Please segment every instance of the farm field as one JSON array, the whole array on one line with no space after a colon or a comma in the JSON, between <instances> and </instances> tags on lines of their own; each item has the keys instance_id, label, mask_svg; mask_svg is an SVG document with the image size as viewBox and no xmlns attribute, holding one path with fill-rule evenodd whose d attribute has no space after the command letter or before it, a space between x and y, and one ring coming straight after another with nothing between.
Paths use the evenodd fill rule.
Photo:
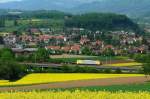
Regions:
<instances>
[{"instance_id":1,"label":"farm field","mask_svg":"<svg viewBox=\"0 0 150 99\"><path fill-rule=\"evenodd\" d=\"M8 83L10 81L8 80L0 80L0 83Z\"/></svg>"},{"instance_id":2,"label":"farm field","mask_svg":"<svg viewBox=\"0 0 150 99\"><path fill-rule=\"evenodd\" d=\"M106 62L106 58L108 62L108 58L107 58L103 56L93 56L79 55L72 55L64 54L62 55L53 55L49 56L51 57L50 63L52 61L53 62L54 60L54 62L69 63L76 63L78 59L79 60L98 60L104 63L106 63L105 60ZM120 62L118 63L122 62L120 63L125 62L132 62L131 59L130 61L128 57L117 56L113 56L115 57L111 57L111 60L109 58L109 62L110 60L112 64L113 63L117 63Z\"/></svg>"},{"instance_id":3,"label":"farm field","mask_svg":"<svg viewBox=\"0 0 150 99\"><path fill-rule=\"evenodd\" d=\"M110 64L106 64L104 65L108 66L121 67L131 67L138 66L142 66L142 63L132 62L128 62L130 63L120 63Z\"/></svg>"},{"instance_id":4,"label":"farm field","mask_svg":"<svg viewBox=\"0 0 150 99\"><path fill-rule=\"evenodd\" d=\"M95 99L149 99L150 95L150 92L121 92L123 91L115 92L99 91L87 91L89 90L85 91L76 90L72 92L70 91L57 91L59 92L53 91L39 91L23 92L10 92L0 93L0 95L1 99L92 99L90 98Z\"/></svg>"},{"instance_id":5,"label":"farm field","mask_svg":"<svg viewBox=\"0 0 150 99\"><path fill-rule=\"evenodd\" d=\"M92 91L103 91L116 92L122 90L120 91L127 92L134 92L145 91L150 92L150 83L148 82L144 82L146 83L136 84L129 84L117 85L103 86L96 86L84 87L72 88L68 88L54 89L49 89L50 91L53 90L59 91L58 90L64 91L68 90L71 91L78 90L76 89L83 91L87 90Z\"/></svg>"},{"instance_id":6,"label":"farm field","mask_svg":"<svg viewBox=\"0 0 150 99\"><path fill-rule=\"evenodd\" d=\"M0 83L0 86L8 86L23 85L41 84L48 83L60 82L71 81L86 80L98 79L111 78L129 77L142 77L145 75L141 74L71 74L73 73L63 74L64 73L60 74L56 73L52 74L41 73L37 74L39 73L35 74L30 74L19 80L15 82L8 82Z\"/></svg>"}]
</instances>

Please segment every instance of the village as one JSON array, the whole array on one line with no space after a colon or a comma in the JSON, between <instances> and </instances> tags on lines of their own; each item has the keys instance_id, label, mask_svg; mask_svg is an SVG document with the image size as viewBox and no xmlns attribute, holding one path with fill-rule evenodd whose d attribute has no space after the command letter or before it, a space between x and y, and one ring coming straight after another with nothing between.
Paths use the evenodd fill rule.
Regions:
<instances>
[{"instance_id":1,"label":"village","mask_svg":"<svg viewBox=\"0 0 150 99\"><path fill-rule=\"evenodd\" d=\"M150 40L148 39L143 38L143 36L141 36L133 32L119 31L111 31L107 32L95 31L95 32L81 28L71 28L67 29L64 31L56 32L49 28L32 28L25 31L25 32L18 35L15 33L0 33L2 41L1 44L1 48L5 46L6 47L11 48L14 53L17 54L29 54L34 52L38 50L38 48L44 48L49 51L49 54L52 55L70 54L79 55L94 55L92 56L109 55L120 56L130 54L140 53L143 54L148 53L150 50Z\"/></svg>"}]
</instances>

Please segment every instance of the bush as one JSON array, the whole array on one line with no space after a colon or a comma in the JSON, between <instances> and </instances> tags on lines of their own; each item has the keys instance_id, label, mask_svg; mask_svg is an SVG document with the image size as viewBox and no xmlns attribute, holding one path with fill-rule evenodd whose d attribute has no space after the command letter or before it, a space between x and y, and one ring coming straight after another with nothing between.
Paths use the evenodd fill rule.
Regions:
<instances>
[{"instance_id":1,"label":"bush","mask_svg":"<svg viewBox=\"0 0 150 99\"><path fill-rule=\"evenodd\" d=\"M104 69L104 73L112 73L112 70L108 68L109 69Z\"/></svg>"},{"instance_id":2,"label":"bush","mask_svg":"<svg viewBox=\"0 0 150 99\"><path fill-rule=\"evenodd\" d=\"M0 79L11 80L16 80L22 77L26 74L26 70L25 66L20 65L12 61L6 61L2 60L4 61L0 60Z\"/></svg>"},{"instance_id":3,"label":"bush","mask_svg":"<svg viewBox=\"0 0 150 99\"><path fill-rule=\"evenodd\" d=\"M27 58L22 55L21 55L17 57L16 56L16 61L21 62L23 62L27 60Z\"/></svg>"},{"instance_id":4,"label":"bush","mask_svg":"<svg viewBox=\"0 0 150 99\"><path fill-rule=\"evenodd\" d=\"M74 72L73 68L69 66L62 66L61 71L62 69L62 72L66 73L70 73Z\"/></svg>"},{"instance_id":5,"label":"bush","mask_svg":"<svg viewBox=\"0 0 150 99\"><path fill-rule=\"evenodd\" d=\"M123 71L119 68L118 67L115 71L116 74L121 74L122 72Z\"/></svg>"},{"instance_id":6,"label":"bush","mask_svg":"<svg viewBox=\"0 0 150 99\"><path fill-rule=\"evenodd\" d=\"M145 63L143 67L143 71L145 75L150 75L150 63Z\"/></svg>"}]
</instances>

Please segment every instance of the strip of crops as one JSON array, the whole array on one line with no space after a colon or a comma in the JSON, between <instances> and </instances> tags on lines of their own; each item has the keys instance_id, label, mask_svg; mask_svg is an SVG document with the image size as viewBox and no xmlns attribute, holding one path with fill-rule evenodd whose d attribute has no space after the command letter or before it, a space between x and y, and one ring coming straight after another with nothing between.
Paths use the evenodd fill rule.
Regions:
<instances>
[{"instance_id":1,"label":"strip of crops","mask_svg":"<svg viewBox=\"0 0 150 99\"><path fill-rule=\"evenodd\" d=\"M41 92L36 91L28 92L10 92L0 93L0 98L3 99L149 99L150 97L150 93L148 92L121 92L121 91L113 93L112 92L100 91L93 91L95 92L89 91L83 91L77 90L72 92L70 91L62 91L58 92L52 91L45 91Z\"/></svg>"},{"instance_id":2,"label":"strip of crops","mask_svg":"<svg viewBox=\"0 0 150 99\"><path fill-rule=\"evenodd\" d=\"M39 84L45 83L60 82L70 81L83 80L97 79L110 78L126 77L141 77L145 75L141 74L90 74L86 73L88 74L72 73L36 73L34 74L30 74L19 80L15 82L12 82L0 83L0 86L8 86L12 85L10 86L17 85L24 85Z\"/></svg>"},{"instance_id":3,"label":"strip of crops","mask_svg":"<svg viewBox=\"0 0 150 99\"><path fill-rule=\"evenodd\" d=\"M130 63L123 63L111 64L105 65L108 66L121 67L127 67L138 66L142 66L142 63L132 62Z\"/></svg>"}]
</instances>

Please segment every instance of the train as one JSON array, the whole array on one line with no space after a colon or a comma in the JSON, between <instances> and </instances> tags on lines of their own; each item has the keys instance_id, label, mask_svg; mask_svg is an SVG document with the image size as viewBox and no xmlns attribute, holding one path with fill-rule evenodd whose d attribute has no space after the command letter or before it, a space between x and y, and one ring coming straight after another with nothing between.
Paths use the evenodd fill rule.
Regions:
<instances>
[{"instance_id":1,"label":"train","mask_svg":"<svg viewBox=\"0 0 150 99\"><path fill-rule=\"evenodd\" d=\"M98 60L97 61L93 60L77 60L76 64L79 65L102 65L102 62Z\"/></svg>"}]
</instances>

